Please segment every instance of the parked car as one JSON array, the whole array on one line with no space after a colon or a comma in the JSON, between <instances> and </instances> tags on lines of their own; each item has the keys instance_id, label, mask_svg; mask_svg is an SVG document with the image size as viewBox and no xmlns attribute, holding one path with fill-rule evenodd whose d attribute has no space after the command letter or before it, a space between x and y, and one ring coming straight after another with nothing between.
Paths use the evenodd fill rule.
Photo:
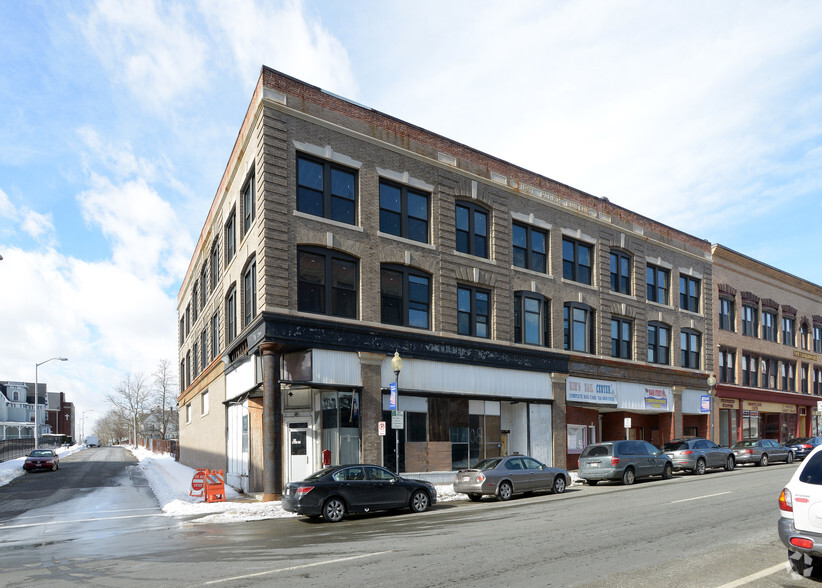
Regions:
<instances>
[{"instance_id":1,"label":"parked car","mask_svg":"<svg viewBox=\"0 0 822 588\"><path fill-rule=\"evenodd\" d=\"M23 465L23 469L27 471L33 471L39 469L45 469L55 471L59 469L59 455L54 451L50 449L34 449L27 457Z\"/></svg>"},{"instance_id":2,"label":"parked car","mask_svg":"<svg viewBox=\"0 0 822 588\"><path fill-rule=\"evenodd\" d=\"M633 484L636 478L640 478L659 475L664 479L671 479L673 472L673 465L670 457L648 442L636 440L622 440L596 443L587 446L580 455L578 476L592 486L603 480L620 480L627 485Z\"/></svg>"},{"instance_id":3,"label":"parked car","mask_svg":"<svg viewBox=\"0 0 822 588\"><path fill-rule=\"evenodd\" d=\"M682 470L689 471L694 474L703 475L708 468L723 468L728 471L734 470L735 464L734 452L730 449L721 447L707 439L695 437L688 437L669 441L662 446L662 451L670 457L675 471Z\"/></svg>"},{"instance_id":4,"label":"parked car","mask_svg":"<svg viewBox=\"0 0 822 588\"><path fill-rule=\"evenodd\" d=\"M528 492L547 491L558 494L563 493L571 481L569 473L563 469L548 466L529 456L513 455L515 456L498 457L481 460L470 469L464 469L457 472L454 487L455 492L466 493L471 500L476 501L487 495L496 495L499 500L508 500L515 494Z\"/></svg>"},{"instance_id":5,"label":"parked car","mask_svg":"<svg viewBox=\"0 0 822 588\"><path fill-rule=\"evenodd\" d=\"M322 516L327 522L339 522L347 514L409 507L414 512L424 512L436 503L437 495L435 487L429 482L403 478L380 466L363 464L324 467L300 482L291 482L286 485L282 499L283 510L313 517Z\"/></svg>"},{"instance_id":6,"label":"parked car","mask_svg":"<svg viewBox=\"0 0 822 588\"><path fill-rule=\"evenodd\" d=\"M817 515L822 507L822 447L818 446L812 451L798 468L780 494L778 502L779 508L778 534L783 544L787 547L789 564L794 571L802 576L817 580L822 580L822 519Z\"/></svg>"},{"instance_id":7,"label":"parked car","mask_svg":"<svg viewBox=\"0 0 822 588\"><path fill-rule=\"evenodd\" d=\"M796 459L804 459L814 448L822 443L822 437L802 437L791 439L785 442L785 446L789 447L793 452Z\"/></svg>"},{"instance_id":8,"label":"parked car","mask_svg":"<svg viewBox=\"0 0 822 588\"><path fill-rule=\"evenodd\" d=\"M787 447L772 439L761 439L757 440L746 440L735 443L732 447L736 460L737 464L746 464L753 463L760 466L766 466L773 461L784 461L789 464L793 462L794 458L793 452Z\"/></svg>"}]
</instances>

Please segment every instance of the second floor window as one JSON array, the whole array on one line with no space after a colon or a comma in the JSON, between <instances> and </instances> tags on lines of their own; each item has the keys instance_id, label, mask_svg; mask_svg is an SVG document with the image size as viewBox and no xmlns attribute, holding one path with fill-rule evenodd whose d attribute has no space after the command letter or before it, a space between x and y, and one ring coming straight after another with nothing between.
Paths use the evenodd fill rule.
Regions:
<instances>
[{"instance_id":1,"label":"second floor window","mask_svg":"<svg viewBox=\"0 0 822 588\"><path fill-rule=\"evenodd\" d=\"M822 326L814 325L813 328L813 351L818 353L822 353Z\"/></svg>"},{"instance_id":2,"label":"second floor window","mask_svg":"<svg viewBox=\"0 0 822 588\"><path fill-rule=\"evenodd\" d=\"M698 313L700 309L700 280L687 276L680 276L680 308L691 312Z\"/></svg>"},{"instance_id":3,"label":"second floor window","mask_svg":"<svg viewBox=\"0 0 822 588\"><path fill-rule=\"evenodd\" d=\"M236 293L236 288L232 287L226 299L225 311L226 321L226 337L227 345L232 341L233 341L237 334L236 313L237 304Z\"/></svg>"},{"instance_id":4,"label":"second floor window","mask_svg":"<svg viewBox=\"0 0 822 588\"><path fill-rule=\"evenodd\" d=\"M425 329L430 329L430 278L427 274L401 266L384 265L381 269L381 323Z\"/></svg>"},{"instance_id":5,"label":"second floor window","mask_svg":"<svg viewBox=\"0 0 822 588\"><path fill-rule=\"evenodd\" d=\"M631 258L625 253L612 251L610 254L610 271L611 291L629 295L631 294Z\"/></svg>"},{"instance_id":6,"label":"second floor window","mask_svg":"<svg viewBox=\"0 0 822 588\"><path fill-rule=\"evenodd\" d=\"M250 324L257 312L256 305L256 286L257 282L256 275L256 260L252 260L245 272L243 278L243 303L244 307L243 322L244 327Z\"/></svg>"},{"instance_id":7,"label":"second floor window","mask_svg":"<svg viewBox=\"0 0 822 588\"><path fill-rule=\"evenodd\" d=\"M202 369L205 369L208 364L207 343L208 337L207 330L205 327L201 333L201 343L200 347L201 351L201 363Z\"/></svg>"},{"instance_id":8,"label":"second floor window","mask_svg":"<svg viewBox=\"0 0 822 588\"><path fill-rule=\"evenodd\" d=\"M680 343L681 355L681 366L685 368L700 369L701 337L698 332L687 329L681 331Z\"/></svg>"},{"instance_id":9,"label":"second floor window","mask_svg":"<svg viewBox=\"0 0 822 588\"><path fill-rule=\"evenodd\" d=\"M350 318L357 318L357 303L358 265L355 258L338 252L316 248L300 248L298 252L298 310L308 312Z\"/></svg>"},{"instance_id":10,"label":"second floor window","mask_svg":"<svg viewBox=\"0 0 822 588\"><path fill-rule=\"evenodd\" d=\"M648 355L647 359L649 363L668 365L670 364L670 327L659 323L649 323L648 328Z\"/></svg>"},{"instance_id":11,"label":"second floor window","mask_svg":"<svg viewBox=\"0 0 822 588\"><path fill-rule=\"evenodd\" d=\"M219 353L220 346L219 343L219 313L215 312L211 319L211 360L215 359Z\"/></svg>"},{"instance_id":12,"label":"second floor window","mask_svg":"<svg viewBox=\"0 0 822 588\"><path fill-rule=\"evenodd\" d=\"M757 357L749 355L742 355L742 385L756 387L758 386L758 373L759 360Z\"/></svg>"},{"instance_id":13,"label":"second floor window","mask_svg":"<svg viewBox=\"0 0 822 588\"><path fill-rule=\"evenodd\" d=\"M814 368L813 375L812 394L822 396L822 368Z\"/></svg>"},{"instance_id":14,"label":"second floor window","mask_svg":"<svg viewBox=\"0 0 822 588\"><path fill-rule=\"evenodd\" d=\"M224 233L225 251L225 267L227 268L230 262L233 258L236 252L236 210L233 208L225 225Z\"/></svg>"},{"instance_id":15,"label":"second floor window","mask_svg":"<svg viewBox=\"0 0 822 588\"><path fill-rule=\"evenodd\" d=\"M515 292L514 319L514 343L523 343L535 345L550 346L550 310L548 301L541 295L529 292Z\"/></svg>"},{"instance_id":16,"label":"second floor window","mask_svg":"<svg viewBox=\"0 0 822 588\"><path fill-rule=\"evenodd\" d=\"M488 338L490 334L489 322L490 310L490 292L473 287L461 286L458 289L458 333L464 335Z\"/></svg>"},{"instance_id":17,"label":"second floor window","mask_svg":"<svg viewBox=\"0 0 822 588\"><path fill-rule=\"evenodd\" d=\"M782 322L783 340L783 344L795 347L795 319L791 317L783 317Z\"/></svg>"},{"instance_id":18,"label":"second floor window","mask_svg":"<svg viewBox=\"0 0 822 588\"><path fill-rule=\"evenodd\" d=\"M589 353L594 353L593 316L593 310L587 305L576 303L567 303L564 307L564 349L574 351Z\"/></svg>"},{"instance_id":19,"label":"second floor window","mask_svg":"<svg viewBox=\"0 0 822 588\"><path fill-rule=\"evenodd\" d=\"M748 336L756 337L758 326L758 313L757 308L750 305L742 305L742 334Z\"/></svg>"},{"instance_id":20,"label":"second floor window","mask_svg":"<svg viewBox=\"0 0 822 588\"><path fill-rule=\"evenodd\" d=\"M546 246L547 240L545 232L523 224L513 222L512 231L513 253L513 266L522 268L542 273L546 273Z\"/></svg>"},{"instance_id":21,"label":"second floor window","mask_svg":"<svg viewBox=\"0 0 822 588\"><path fill-rule=\"evenodd\" d=\"M782 390L791 392L795 391L795 380L794 365L790 363L781 362L782 382Z\"/></svg>"},{"instance_id":22,"label":"second floor window","mask_svg":"<svg viewBox=\"0 0 822 588\"><path fill-rule=\"evenodd\" d=\"M735 315L735 307L734 302L732 299L724 297L720 297L719 302L719 328L728 331L734 331Z\"/></svg>"},{"instance_id":23,"label":"second floor window","mask_svg":"<svg viewBox=\"0 0 822 588\"><path fill-rule=\"evenodd\" d=\"M349 224L356 224L356 174L355 170L329 162L300 155L297 159L297 209L301 212Z\"/></svg>"},{"instance_id":24,"label":"second floor window","mask_svg":"<svg viewBox=\"0 0 822 588\"><path fill-rule=\"evenodd\" d=\"M719 381L722 383L735 383L735 354L733 351L725 349L720 349L718 357L719 363Z\"/></svg>"},{"instance_id":25,"label":"second floor window","mask_svg":"<svg viewBox=\"0 0 822 588\"><path fill-rule=\"evenodd\" d=\"M631 321L623 318L612 318L611 323L611 357L625 359L632 359L632 332L633 326Z\"/></svg>"},{"instance_id":26,"label":"second floor window","mask_svg":"<svg viewBox=\"0 0 822 588\"><path fill-rule=\"evenodd\" d=\"M563 278L569 280L591 285L592 281L592 274L591 270L592 258L592 246L567 238L563 238Z\"/></svg>"},{"instance_id":27,"label":"second floor window","mask_svg":"<svg viewBox=\"0 0 822 588\"><path fill-rule=\"evenodd\" d=\"M242 231L244 236L248 232L256 216L256 207L255 186L254 175L253 172L246 182L241 192L241 196L243 207L243 224Z\"/></svg>"},{"instance_id":28,"label":"second floor window","mask_svg":"<svg viewBox=\"0 0 822 588\"><path fill-rule=\"evenodd\" d=\"M762 339L774 342L777 340L776 327L776 313L769 311L762 311Z\"/></svg>"},{"instance_id":29,"label":"second floor window","mask_svg":"<svg viewBox=\"0 0 822 588\"><path fill-rule=\"evenodd\" d=\"M379 184L380 196L380 231L382 232L420 242L427 243L429 238L429 194L383 180Z\"/></svg>"},{"instance_id":30,"label":"second floor window","mask_svg":"<svg viewBox=\"0 0 822 588\"><path fill-rule=\"evenodd\" d=\"M648 265L646 268L646 278L647 300L661 304L669 305L669 294L670 274L669 270L654 266Z\"/></svg>"},{"instance_id":31,"label":"second floor window","mask_svg":"<svg viewBox=\"0 0 822 588\"><path fill-rule=\"evenodd\" d=\"M488 259L488 213L483 209L473 204L465 203L458 203L455 209L456 235L456 249L460 252Z\"/></svg>"}]
</instances>

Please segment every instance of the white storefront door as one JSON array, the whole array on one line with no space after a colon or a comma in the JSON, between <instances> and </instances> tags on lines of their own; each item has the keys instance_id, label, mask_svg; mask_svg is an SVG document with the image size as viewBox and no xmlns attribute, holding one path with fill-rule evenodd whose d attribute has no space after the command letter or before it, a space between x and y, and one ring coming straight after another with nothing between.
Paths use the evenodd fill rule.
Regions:
<instances>
[{"instance_id":1,"label":"white storefront door","mask_svg":"<svg viewBox=\"0 0 822 588\"><path fill-rule=\"evenodd\" d=\"M313 472L312 463L312 437L307 418L291 419L285 421L284 431L287 454L288 481L299 481L304 479Z\"/></svg>"}]
</instances>

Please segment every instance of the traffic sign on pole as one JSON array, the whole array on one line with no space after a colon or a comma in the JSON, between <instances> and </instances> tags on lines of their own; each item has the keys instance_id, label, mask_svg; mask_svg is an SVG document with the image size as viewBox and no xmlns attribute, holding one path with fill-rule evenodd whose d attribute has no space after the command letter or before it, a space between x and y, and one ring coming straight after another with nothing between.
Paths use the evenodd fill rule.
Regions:
<instances>
[{"instance_id":1,"label":"traffic sign on pole","mask_svg":"<svg viewBox=\"0 0 822 588\"><path fill-rule=\"evenodd\" d=\"M397 386L396 382L391 382L390 387L389 410L397 410Z\"/></svg>"}]
</instances>

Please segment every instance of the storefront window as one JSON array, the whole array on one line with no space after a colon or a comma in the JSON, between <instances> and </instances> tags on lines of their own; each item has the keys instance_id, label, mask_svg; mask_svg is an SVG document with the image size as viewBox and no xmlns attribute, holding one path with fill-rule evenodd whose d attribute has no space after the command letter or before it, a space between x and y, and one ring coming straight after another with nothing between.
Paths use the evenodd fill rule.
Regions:
<instances>
[{"instance_id":1,"label":"storefront window","mask_svg":"<svg viewBox=\"0 0 822 588\"><path fill-rule=\"evenodd\" d=\"M321 397L322 419L322 449L327 449L331 451L332 465L351 463L359 463L360 434L359 427L359 396L357 392L345 391L323 392Z\"/></svg>"},{"instance_id":2,"label":"storefront window","mask_svg":"<svg viewBox=\"0 0 822 588\"><path fill-rule=\"evenodd\" d=\"M581 453L581 452L588 444L587 436L588 430L588 426L580 425L567 424L567 445L568 453L575 454Z\"/></svg>"},{"instance_id":3,"label":"storefront window","mask_svg":"<svg viewBox=\"0 0 822 588\"><path fill-rule=\"evenodd\" d=\"M743 411L742 416L742 434L743 440L752 439L759 439L759 411Z\"/></svg>"},{"instance_id":4,"label":"storefront window","mask_svg":"<svg viewBox=\"0 0 822 588\"><path fill-rule=\"evenodd\" d=\"M733 409L720 409L719 414L719 444L726 447L729 447L736 442L737 420L737 410Z\"/></svg>"}]
</instances>

